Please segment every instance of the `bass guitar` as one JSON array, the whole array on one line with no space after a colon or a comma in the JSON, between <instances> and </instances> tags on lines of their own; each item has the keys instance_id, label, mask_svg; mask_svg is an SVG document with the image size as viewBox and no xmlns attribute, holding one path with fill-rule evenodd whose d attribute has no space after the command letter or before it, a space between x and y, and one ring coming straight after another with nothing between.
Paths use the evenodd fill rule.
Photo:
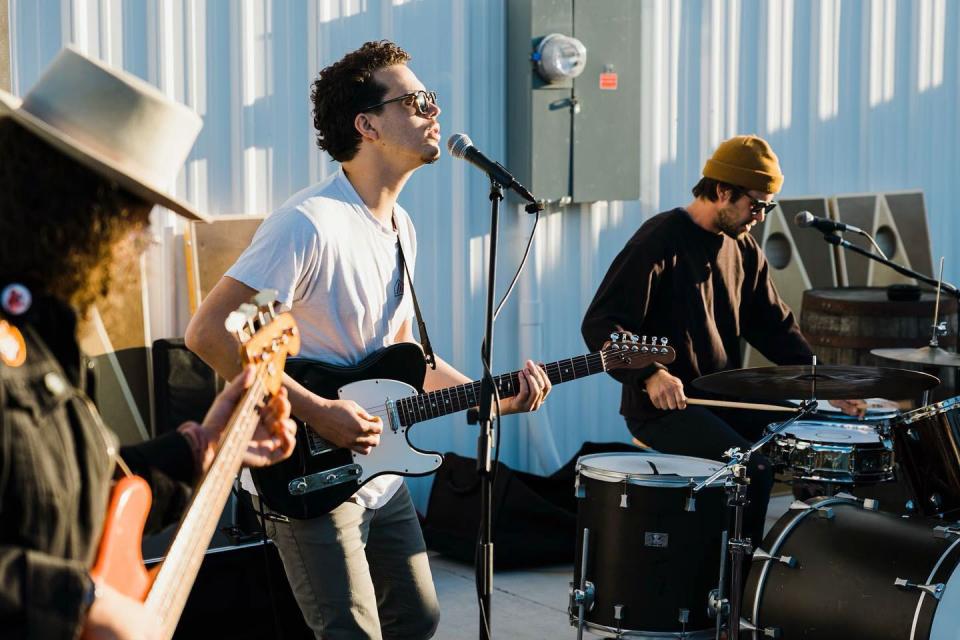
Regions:
<instances>
[{"instance_id":1,"label":"bass guitar","mask_svg":"<svg viewBox=\"0 0 960 640\"><path fill-rule=\"evenodd\" d=\"M276 394L281 387L286 355L299 353L299 338L293 318L288 314L273 315L273 300L276 292L265 291L254 298L256 305L246 304L227 318L227 329L241 338L241 360L255 366L255 378L238 403L225 429L213 462L198 484L172 543L162 563L149 571L145 568L141 551L142 534L152 500L151 491L145 480L135 475L128 475L117 481L112 491L104 530L91 576L96 584L106 584L126 595L144 603L154 619L161 638L168 639L172 637L250 441L260 420L258 409L266 397Z\"/></svg>"},{"instance_id":2,"label":"bass guitar","mask_svg":"<svg viewBox=\"0 0 960 640\"><path fill-rule=\"evenodd\" d=\"M353 400L370 414L381 417L383 428L379 444L366 455L333 445L299 420L297 444L292 457L270 467L251 470L260 497L271 510L290 518L307 519L324 514L341 504L372 478L385 474L420 476L436 472L443 460L441 453L417 449L409 442L409 430L414 424L478 406L481 381L428 392L422 390L426 369L422 350L415 343L399 343L378 351L354 366L337 366L304 359L292 359L287 365L287 373L310 391L324 398ZM654 363L668 364L675 359L675 351L666 344L666 339L650 344L629 333L615 333L601 351L542 365L553 385L616 369L639 369ZM500 398L512 397L519 392L519 371L493 378Z\"/></svg>"}]
</instances>

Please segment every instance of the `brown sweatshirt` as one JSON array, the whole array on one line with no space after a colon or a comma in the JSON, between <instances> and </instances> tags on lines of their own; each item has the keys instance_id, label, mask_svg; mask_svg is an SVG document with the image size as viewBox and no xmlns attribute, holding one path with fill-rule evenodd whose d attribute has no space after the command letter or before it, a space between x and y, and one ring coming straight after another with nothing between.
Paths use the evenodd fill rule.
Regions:
<instances>
[{"instance_id":1,"label":"brown sweatshirt","mask_svg":"<svg viewBox=\"0 0 960 640\"><path fill-rule=\"evenodd\" d=\"M769 275L769 266L755 239L747 233L737 239L708 231L697 225L683 208L660 213L643 224L613 261L585 315L581 332L591 350L599 349L612 332L621 329L640 335L666 337L676 351L676 360L665 369L683 381L687 395L707 397L689 384L694 378L724 370L742 368L740 338L744 338L770 360L778 364L807 364L813 353L799 329L793 313L781 299ZM659 414L644 391L644 382L660 365L652 365L639 371L615 371L611 374L623 384L620 413L629 418L650 419ZM741 397L749 397L749 389L743 389Z\"/></svg>"}]
</instances>

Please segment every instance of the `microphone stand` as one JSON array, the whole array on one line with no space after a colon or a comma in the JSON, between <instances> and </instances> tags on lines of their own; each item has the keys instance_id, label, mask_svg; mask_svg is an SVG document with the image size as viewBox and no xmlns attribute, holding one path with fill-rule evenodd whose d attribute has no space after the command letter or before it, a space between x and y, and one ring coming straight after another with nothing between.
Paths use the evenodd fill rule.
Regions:
<instances>
[{"instance_id":1,"label":"microphone stand","mask_svg":"<svg viewBox=\"0 0 960 640\"><path fill-rule=\"evenodd\" d=\"M499 206L504 197L502 185L490 176L491 227L484 339L481 355L483 362L484 374L481 380L478 416L479 432L477 446L477 469L481 491L481 502L479 546L476 570L480 605L479 640L492 640L491 615L491 601L493 578L492 505L492 462L491 457L493 438L492 412L494 399L492 368L495 280L498 234Z\"/></svg>"},{"instance_id":2,"label":"microphone stand","mask_svg":"<svg viewBox=\"0 0 960 640\"><path fill-rule=\"evenodd\" d=\"M823 237L826 242L857 253L886 266L899 273L930 285L937 289L954 296L960 301L960 290L950 283L939 281L929 276L917 272L901 265L889 259L879 256L856 245L842 238L838 235L824 233Z\"/></svg>"}]
</instances>

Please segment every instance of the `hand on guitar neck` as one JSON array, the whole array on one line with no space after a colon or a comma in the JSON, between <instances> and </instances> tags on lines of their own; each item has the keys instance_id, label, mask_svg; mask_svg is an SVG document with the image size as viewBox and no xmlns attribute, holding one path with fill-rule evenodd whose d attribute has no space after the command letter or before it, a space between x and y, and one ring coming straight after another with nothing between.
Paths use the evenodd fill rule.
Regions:
<instances>
[{"instance_id":1,"label":"hand on guitar neck","mask_svg":"<svg viewBox=\"0 0 960 640\"><path fill-rule=\"evenodd\" d=\"M271 397L260 410L261 419L247 448L243 461L244 467L262 467L286 458L291 454L296 443L296 425L290 417L290 405L285 388L281 388L277 394ZM202 425L198 425L202 431L204 441L201 445L201 471L206 471L210 466L215 456L218 446L234 410L244 391L250 387L254 381L255 369L250 364L218 396L206 415Z\"/></svg>"}]
</instances>

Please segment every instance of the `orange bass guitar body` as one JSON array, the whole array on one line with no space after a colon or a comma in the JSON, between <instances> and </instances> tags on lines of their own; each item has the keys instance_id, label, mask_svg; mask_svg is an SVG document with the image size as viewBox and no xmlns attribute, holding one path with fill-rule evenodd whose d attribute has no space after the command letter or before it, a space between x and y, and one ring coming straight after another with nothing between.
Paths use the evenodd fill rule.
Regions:
<instances>
[{"instance_id":1,"label":"orange bass guitar body","mask_svg":"<svg viewBox=\"0 0 960 640\"><path fill-rule=\"evenodd\" d=\"M105 584L125 595L141 602L145 601L159 566L149 571L144 566L141 545L144 528L152 502L152 494L146 481L136 475L121 478L115 484L111 494L103 533L94 565L90 572L92 579L99 585Z\"/></svg>"}]
</instances>

